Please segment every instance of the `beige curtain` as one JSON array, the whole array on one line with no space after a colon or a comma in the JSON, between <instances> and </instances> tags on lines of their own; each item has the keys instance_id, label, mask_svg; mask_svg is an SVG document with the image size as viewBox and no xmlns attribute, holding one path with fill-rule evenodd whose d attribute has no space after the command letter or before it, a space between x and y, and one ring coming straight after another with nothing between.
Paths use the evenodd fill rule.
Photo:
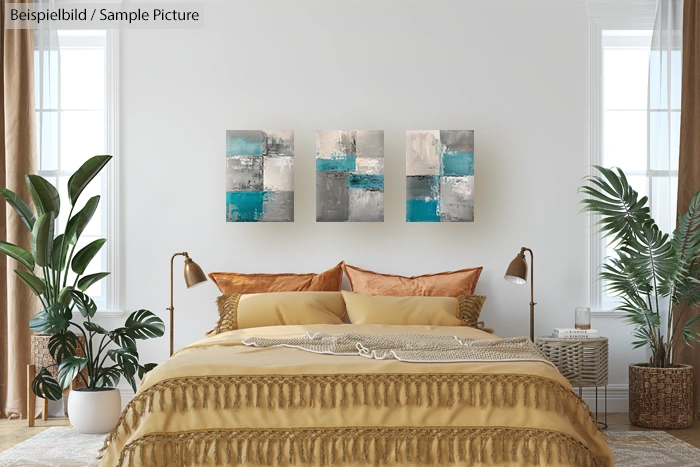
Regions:
<instances>
[{"instance_id":1,"label":"beige curtain","mask_svg":"<svg viewBox=\"0 0 700 467\"><path fill-rule=\"evenodd\" d=\"M29 197L24 180L24 174L37 172L37 161L35 139L35 118L33 64L33 30L5 29L5 0L0 0L2 8L0 12L0 59L3 64L0 92L0 123L4 129L4 139L0 144L0 186L10 189L28 201ZM28 325L30 318L38 309L39 303L28 289L16 276L13 271L19 267L17 263L0 255L0 415L7 417L26 417L27 390L26 367L30 362L30 331ZM0 239L29 248L30 235L26 227L12 209L2 200L0 204Z\"/></svg>"},{"instance_id":2,"label":"beige curtain","mask_svg":"<svg viewBox=\"0 0 700 467\"><path fill-rule=\"evenodd\" d=\"M678 202L677 207L679 215L685 213L691 198L700 188L700 9L699 0L685 0L684 9L683 44L683 66L682 88L679 169ZM676 362L689 364L694 366L694 407L696 418L700 418L700 345L696 344L692 347L681 344L676 355ZM700 308L694 308L684 319L700 314Z\"/></svg>"}]
</instances>

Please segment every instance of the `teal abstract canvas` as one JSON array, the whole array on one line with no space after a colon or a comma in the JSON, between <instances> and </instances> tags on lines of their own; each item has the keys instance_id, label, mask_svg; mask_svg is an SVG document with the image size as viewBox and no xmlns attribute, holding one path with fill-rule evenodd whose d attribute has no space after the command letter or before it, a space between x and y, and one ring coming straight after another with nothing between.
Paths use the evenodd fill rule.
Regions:
<instances>
[{"instance_id":1,"label":"teal abstract canvas","mask_svg":"<svg viewBox=\"0 0 700 467\"><path fill-rule=\"evenodd\" d=\"M316 216L317 222L382 222L384 218L384 135L382 130L325 130L317 132L316 149Z\"/></svg>"},{"instance_id":2,"label":"teal abstract canvas","mask_svg":"<svg viewBox=\"0 0 700 467\"><path fill-rule=\"evenodd\" d=\"M226 221L231 222L292 222L294 218L294 175L293 168L294 146L294 131L266 130L228 130L226 134Z\"/></svg>"},{"instance_id":3,"label":"teal abstract canvas","mask_svg":"<svg viewBox=\"0 0 700 467\"><path fill-rule=\"evenodd\" d=\"M423 130L421 131L407 131L406 136L406 222L474 222L474 130Z\"/></svg>"}]
</instances>

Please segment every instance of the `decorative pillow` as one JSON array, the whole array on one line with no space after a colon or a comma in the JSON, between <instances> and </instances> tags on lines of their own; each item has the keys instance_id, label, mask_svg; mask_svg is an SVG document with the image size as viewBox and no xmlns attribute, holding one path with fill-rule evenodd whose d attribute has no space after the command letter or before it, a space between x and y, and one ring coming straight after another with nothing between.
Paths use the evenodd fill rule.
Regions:
<instances>
[{"instance_id":1,"label":"decorative pillow","mask_svg":"<svg viewBox=\"0 0 700 467\"><path fill-rule=\"evenodd\" d=\"M485 296L433 297L416 296L410 297L373 296L363 295L347 291L342 291L350 321L354 324L418 325L449 326L468 326L483 329L483 322L478 321L480 311L486 298Z\"/></svg>"},{"instance_id":2,"label":"decorative pillow","mask_svg":"<svg viewBox=\"0 0 700 467\"><path fill-rule=\"evenodd\" d=\"M220 317L215 329L207 335L212 335L232 330L257 327L283 325L326 324L343 324L346 313L345 300L340 292L280 292L276 293L248 294L233 294L223 295L217 298L217 303Z\"/></svg>"},{"instance_id":3,"label":"decorative pillow","mask_svg":"<svg viewBox=\"0 0 700 467\"><path fill-rule=\"evenodd\" d=\"M471 268L454 271L408 277L399 275L383 274L359 268L342 263L343 269L348 278L352 291L366 295L391 296L424 296L457 297L461 295L473 295L480 275L482 271L482 267Z\"/></svg>"},{"instance_id":4,"label":"decorative pillow","mask_svg":"<svg viewBox=\"0 0 700 467\"><path fill-rule=\"evenodd\" d=\"M274 292L324 291L340 292L342 280L342 268L341 263L333 268L319 274L312 273L304 274L285 273L279 274L267 274L259 273L249 274L230 272L213 272L208 275L223 294L248 294Z\"/></svg>"}]
</instances>

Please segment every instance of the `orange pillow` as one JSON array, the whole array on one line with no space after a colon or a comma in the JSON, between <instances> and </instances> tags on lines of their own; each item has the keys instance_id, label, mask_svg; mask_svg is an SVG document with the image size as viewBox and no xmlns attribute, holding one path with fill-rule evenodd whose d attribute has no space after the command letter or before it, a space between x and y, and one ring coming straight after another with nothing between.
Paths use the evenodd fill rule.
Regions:
<instances>
[{"instance_id":1,"label":"orange pillow","mask_svg":"<svg viewBox=\"0 0 700 467\"><path fill-rule=\"evenodd\" d=\"M279 274L267 274L259 273L247 274L231 272L215 272L209 273L209 277L217 286L223 294L247 294L275 292L320 291L333 291L337 292L341 290L342 276L341 264L319 274L312 273L304 274L285 273Z\"/></svg>"},{"instance_id":2,"label":"orange pillow","mask_svg":"<svg viewBox=\"0 0 700 467\"><path fill-rule=\"evenodd\" d=\"M343 262L343 269L348 278L352 291L364 295L387 296L430 296L457 297L461 295L473 295L479 278L482 271L481 267L409 277L389 274L383 274L348 265Z\"/></svg>"}]
</instances>

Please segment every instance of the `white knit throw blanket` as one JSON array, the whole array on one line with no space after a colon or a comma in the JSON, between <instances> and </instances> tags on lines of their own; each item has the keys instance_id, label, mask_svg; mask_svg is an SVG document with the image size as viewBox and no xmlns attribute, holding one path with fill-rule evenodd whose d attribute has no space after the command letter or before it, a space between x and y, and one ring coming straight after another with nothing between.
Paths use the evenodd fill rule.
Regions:
<instances>
[{"instance_id":1,"label":"white knit throw blanket","mask_svg":"<svg viewBox=\"0 0 700 467\"><path fill-rule=\"evenodd\" d=\"M258 347L273 347L278 346L302 349L309 352L324 354L359 356L377 360L394 359L405 362L470 362L493 361L536 361L552 364L542 352L526 337L485 340L458 337L454 336L404 334L374 335L352 333L338 334L308 333L301 337L291 338L275 338L251 337L243 340L244 345Z\"/></svg>"}]
</instances>

